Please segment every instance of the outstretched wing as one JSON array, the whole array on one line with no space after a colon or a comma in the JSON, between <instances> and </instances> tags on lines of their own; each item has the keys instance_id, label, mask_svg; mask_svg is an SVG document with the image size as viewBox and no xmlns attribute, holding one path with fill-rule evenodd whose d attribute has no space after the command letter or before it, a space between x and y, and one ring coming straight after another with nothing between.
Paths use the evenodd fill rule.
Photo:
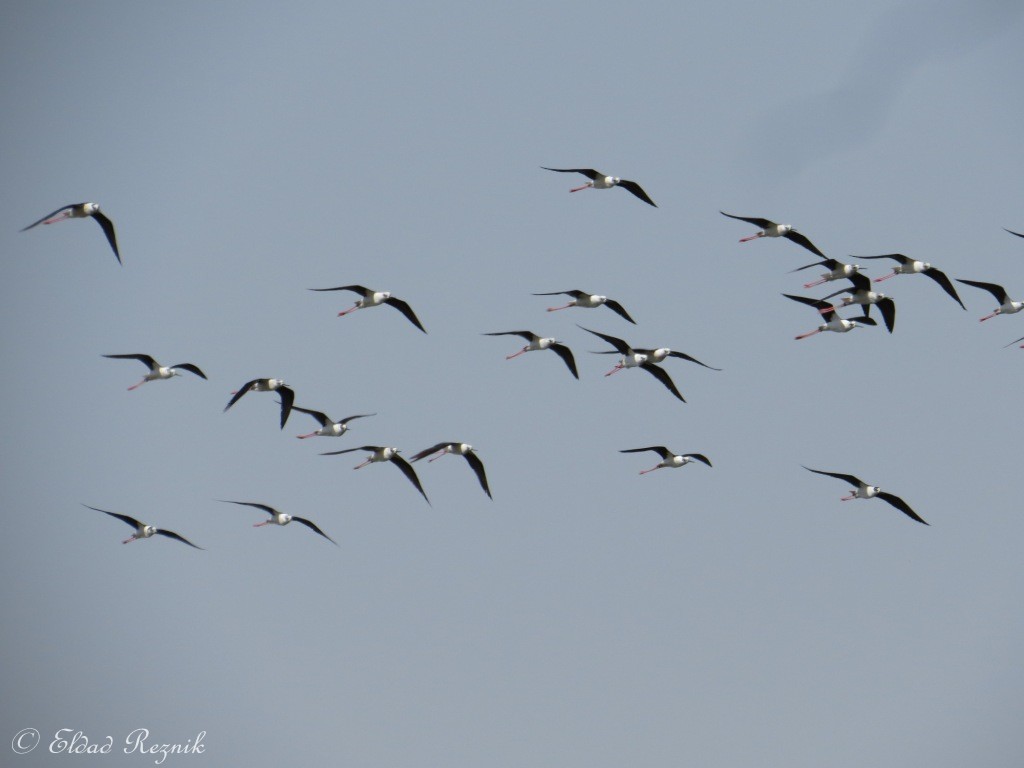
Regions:
<instances>
[{"instance_id":1,"label":"outstretched wing","mask_svg":"<svg viewBox=\"0 0 1024 768\"><path fill-rule=\"evenodd\" d=\"M152 356L145 354L111 354L107 355L101 355L106 358L117 359L133 359L141 362L152 370L156 370L159 366L157 362Z\"/></svg>"},{"instance_id":2,"label":"outstretched wing","mask_svg":"<svg viewBox=\"0 0 1024 768\"><path fill-rule=\"evenodd\" d=\"M739 216L726 213L724 211L720 211L721 214L727 217L743 221L749 223L762 229L767 229L776 223L765 218L747 217Z\"/></svg>"},{"instance_id":3,"label":"outstretched wing","mask_svg":"<svg viewBox=\"0 0 1024 768\"><path fill-rule=\"evenodd\" d=\"M604 303L607 307L615 312L626 320L631 323L636 324L635 320L631 317L618 301L609 299Z\"/></svg>"},{"instance_id":4,"label":"outstretched wing","mask_svg":"<svg viewBox=\"0 0 1024 768\"><path fill-rule=\"evenodd\" d=\"M440 442L429 448L422 450L411 456L410 461L414 462L444 449L453 443L450 442Z\"/></svg>"},{"instance_id":5,"label":"outstretched wing","mask_svg":"<svg viewBox=\"0 0 1024 768\"><path fill-rule=\"evenodd\" d=\"M947 275L943 272L933 267L924 270L924 274L940 285L946 293L950 296L965 310L967 309L963 304Z\"/></svg>"},{"instance_id":6,"label":"outstretched wing","mask_svg":"<svg viewBox=\"0 0 1024 768\"><path fill-rule=\"evenodd\" d=\"M136 519L127 515L117 513L95 508L84 504L82 505L95 511L99 511L116 518L130 525L135 528L139 528L143 525Z\"/></svg>"},{"instance_id":7,"label":"outstretched wing","mask_svg":"<svg viewBox=\"0 0 1024 768\"><path fill-rule=\"evenodd\" d=\"M602 339L614 347L622 355L629 355L633 354L633 350L628 343L623 340L616 337L605 334L585 328L582 326L577 326L582 329Z\"/></svg>"},{"instance_id":8,"label":"outstretched wing","mask_svg":"<svg viewBox=\"0 0 1024 768\"><path fill-rule=\"evenodd\" d=\"M407 302L393 297L390 297L384 302L397 309L412 323L423 332L427 332Z\"/></svg>"},{"instance_id":9,"label":"outstretched wing","mask_svg":"<svg viewBox=\"0 0 1024 768\"><path fill-rule=\"evenodd\" d=\"M172 368L186 370L204 379L208 378L199 367L190 363L183 363L172 366Z\"/></svg>"},{"instance_id":10,"label":"outstretched wing","mask_svg":"<svg viewBox=\"0 0 1024 768\"><path fill-rule=\"evenodd\" d=\"M704 463L711 468L712 465L709 459L705 455L701 454L683 454L684 458L688 458Z\"/></svg>"},{"instance_id":11,"label":"outstretched wing","mask_svg":"<svg viewBox=\"0 0 1024 768\"><path fill-rule=\"evenodd\" d=\"M74 204L69 205L57 209L19 231L23 232L33 228L56 215L70 210L77 206Z\"/></svg>"},{"instance_id":12,"label":"outstretched wing","mask_svg":"<svg viewBox=\"0 0 1024 768\"><path fill-rule=\"evenodd\" d=\"M677 389L668 373L664 369L657 365L649 363L643 363L640 367L652 375L662 383L676 397L681 401L685 403L685 399Z\"/></svg>"},{"instance_id":13,"label":"outstretched wing","mask_svg":"<svg viewBox=\"0 0 1024 768\"><path fill-rule=\"evenodd\" d=\"M548 348L557 354L565 363L574 376L578 381L579 377L573 354L567 346L559 343L554 343Z\"/></svg>"},{"instance_id":14,"label":"outstretched wing","mask_svg":"<svg viewBox=\"0 0 1024 768\"><path fill-rule=\"evenodd\" d=\"M111 221L101 211L95 211L91 216L96 220L103 230L110 245L116 256L118 263L123 265L119 252L114 227Z\"/></svg>"},{"instance_id":15,"label":"outstretched wing","mask_svg":"<svg viewBox=\"0 0 1024 768\"><path fill-rule=\"evenodd\" d=\"M272 507L260 503L226 500L217 500L226 503L231 503L239 505L243 505L253 507L264 511L272 516L278 514L278 511Z\"/></svg>"},{"instance_id":16,"label":"outstretched wing","mask_svg":"<svg viewBox=\"0 0 1024 768\"><path fill-rule=\"evenodd\" d=\"M876 494L877 498L884 500L914 520L923 524L930 525L916 513L900 498L888 492L881 491Z\"/></svg>"},{"instance_id":17,"label":"outstretched wing","mask_svg":"<svg viewBox=\"0 0 1024 768\"><path fill-rule=\"evenodd\" d=\"M599 177L605 175L593 169L559 169L544 167L541 168L543 169L556 172L569 173L579 173L593 180L597 179Z\"/></svg>"},{"instance_id":18,"label":"outstretched wing","mask_svg":"<svg viewBox=\"0 0 1024 768\"><path fill-rule=\"evenodd\" d=\"M683 352L673 350L668 353L667 357L673 357L683 359L697 364L715 371L721 371L722 369L712 367Z\"/></svg>"},{"instance_id":19,"label":"outstretched wing","mask_svg":"<svg viewBox=\"0 0 1024 768\"><path fill-rule=\"evenodd\" d=\"M995 284L977 281L956 278L958 282L988 291L1002 304L1006 302L1008 298L1008 294L1002 286Z\"/></svg>"},{"instance_id":20,"label":"outstretched wing","mask_svg":"<svg viewBox=\"0 0 1024 768\"><path fill-rule=\"evenodd\" d=\"M812 469L802 465L807 470L818 474L825 475L844 481L855 487L866 485L856 477L848 474L837 473Z\"/></svg>"},{"instance_id":21,"label":"outstretched wing","mask_svg":"<svg viewBox=\"0 0 1024 768\"><path fill-rule=\"evenodd\" d=\"M620 180L618 186L622 187L643 201L654 207L658 207L646 193L639 184L634 181L628 180Z\"/></svg>"},{"instance_id":22,"label":"outstretched wing","mask_svg":"<svg viewBox=\"0 0 1024 768\"><path fill-rule=\"evenodd\" d=\"M796 230L792 229L783 236L785 237L793 242L798 244L810 251L824 258L827 258L824 253L819 250L806 236Z\"/></svg>"},{"instance_id":23,"label":"outstretched wing","mask_svg":"<svg viewBox=\"0 0 1024 768\"><path fill-rule=\"evenodd\" d=\"M224 409L225 413L229 409L257 383L258 379L254 379L246 383L238 390L236 392L225 407Z\"/></svg>"},{"instance_id":24,"label":"outstretched wing","mask_svg":"<svg viewBox=\"0 0 1024 768\"><path fill-rule=\"evenodd\" d=\"M896 310L894 301L890 298L886 298L876 303L883 317L887 329L891 334L894 328ZM865 315L868 313L865 309Z\"/></svg>"},{"instance_id":25,"label":"outstretched wing","mask_svg":"<svg viewBox=\"0 0 1024 768\"><path fill-rule=\"evenodd\" d=\"M300 523L304 525L333 543L337 546L337 543L329 536L321 530L318 526L308 519L296 516L292 516L291 521Z\"/></svg>"},{"instance_id":26,"label":"outstretched wing","mask_svg":"<svg viewBox=\"0 0 1024 768\"><path fill-rule=\"evenodd\" d=\"M663 446L650 446L648 447L630 449L623 449L619 452L628 453L634 453L639 452L654 451L660 455L663 459L667 459L673 457L673 453Z\"/></svg>"},{"instance_id":27,"label":"outstretched wing","mask_svg":"<svg viewBox=\"0 0 1024 768\"><path fill-rule=\"evenodd\" d=\"M293 406L295 395L293 390L289 387L285 386L281 386L277 390L281 398L281 411L280 428L283 429L287 421Z\"/></svg>"},{"instance_id":28,"label":"outstretched wing","mask_svg":"<svg viewBox=\"0 0 1024 768\"><path fill-rule=\"evenodd\" d=\"M429 499L426 494L414 469L409 462L396 453L391 457L390 461L398 467L423 496L429 505Z\"/></svg>"},{"instance_id":29,"label":"outstretched wing","mask_svg":"<svg viewBox=\"0 0 1024 768\"><path fill-rule=\"evenodd\" d=\"M472 451L465 453L465 458L476 475L481 486L489 498L493 498L488 483L484 467L482 462L477 455Z\"/></svg>"},{"instance_id":30,"label":"outstretched wing","mask_svg":"<svg viewBox=\"0 0 1024 768\"><path fill-rule=\"evenodd\" d=\"M160 535L177 540L194 548L203 549L194 544L182 536L172 531L157 528L155 532Z\"/></svg>"},{"instance_id":31,"label":"outstretched wing","mask_svg":"<svg viewBox=\"0 0 1024 768\"><path fill-rule=\"evenodd\" d=\"M330 288L321 288L307 289L309 290L322 292L323 291L339 291L344 290L356 292L356 293L365 294L369 293L369 289L360 285L345 285L347 286L342 286Z\"/></svg>"},{"instance_id":32,"label":"outstretched wing","mask_svg":"<svg viewBox=\"0 0 1024 768\"><path fill-rule=\"evenodd\" d=\"M508 332L493 332L483 333L482 335L496 336L507 335L512 335L519 336L530 342L538 337L532 331L510 331Z\"/></svg>"}]
</instances>

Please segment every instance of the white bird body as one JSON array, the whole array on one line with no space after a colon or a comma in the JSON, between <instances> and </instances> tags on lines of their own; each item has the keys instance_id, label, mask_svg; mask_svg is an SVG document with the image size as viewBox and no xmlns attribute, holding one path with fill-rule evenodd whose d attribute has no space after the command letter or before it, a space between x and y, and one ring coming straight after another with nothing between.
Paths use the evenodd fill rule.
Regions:
<instances>
[{"instance_id":1,"label":"white bird body","mask_svg":"<svg viewBox=\"0 0 1024 768\"><path fill-rule=\"evenodd\" d=\"M648 355L635 352L630 355L623 356L620 360L619 364L605 375L608 376L623 369L628 368L640 367L649 360Z\"/></svg>"}]
</instances>

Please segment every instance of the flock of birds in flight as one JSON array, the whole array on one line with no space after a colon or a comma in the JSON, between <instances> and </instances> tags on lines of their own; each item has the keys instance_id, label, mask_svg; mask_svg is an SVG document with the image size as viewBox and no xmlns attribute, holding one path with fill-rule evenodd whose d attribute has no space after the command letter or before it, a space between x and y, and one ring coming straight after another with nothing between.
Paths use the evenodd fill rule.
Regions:
<instances>
[{"instance_id":1,"label":"flock of birds in flight","mask_svg":"<svg viewBox=\"0 0 1024 768\"><path fill-rule=\"evenodd\" d=\"M821 259L791 271L795 272L815 267L827 269L818 279L804 284L805 289L844 279L851 284L820 299L783 293L791 300L814 308L825 322L794 338L800 340L825 331L844 333L859 327L878 325L870 315L871 306L876 306L889 333L894 331L896 307L893 299L872 289L872 281L860 272L863 267L829 258L793 226L757 217L736 216L722 211L722 215L751 224L760 230L738 242L783 237L817 255ZM487 496L493 499L483 464L470 444L459 442L440 442L414 454L407 461L395 447L371 445L326 452L320 455L339 455L362 450L369 455L353 469L384 462L394 464L430 504L412 463L428 457L428 463L449 454L464 457ZM677 400L686 401L661 363L671 357L685 360L715 371L721 371L685 353L665 347L655 349L634 347L620 338L578 326L613 347L598 354L619 354L620 360L605 376L634 367L652 374ZM341 437L349 430L349 422L377 414L357 414L333 421L326 413L294 405L295 393L281 378L259 378L248 381L235 391L225 407L225 413L249 392L276 392L279 397L281 430L293 410L311 416L321 428L296 437L302 439L318 436ZM96 203L86 202L60 207L20 231L76 218L92 218L99 224L119 264L123 265L113 224ZM868 260L887 259L894 261L893 272L874 280L875 284L903 274L925 274L966 311L963 303L948 276L930 264L896 253L855 257ZM339 312L338 316L386 304L394 308L424 334L426 330L409 304L389 293L353 284L310 291L349 291L362 296L352 306ZM915 521L928 525L903 499L848 474L803 467L810 472L839 479L854 487L842 500L879 498ZM572 350L561 341L525 330L484 333L488 336L518 336L528 343L505 358L510 360L531 351L550 350L559 356L575 379L580 378ZM149 370L140 381L127 389L133 390L148 382L171 379L185 371L207 380L205 373L193 362L163 366L147 353L102 355L108 358L138 360ZM658 207L637 182L606 175L593 169L564 169L541 167L548 171L583 174L590 181L569 191L622 188L649 205ZM607 307L629 323L637 324L618 300L576 289L533 294L539 296L566 295L572 299L565 305L547 308L548 313L575 307L590 308ZM676 454L663 445L624 449L622 453L656 452L662 460L653 467L640 471L641 476L662 468L679 468L695 462L711 467L711 461L701 453ZM299 523L331 542L337 543L312 521L257 502L221 500L228 503L255 508L270 516L253 527ZM151 526L131 516L83 505L118 519L136 529L122 544L159 535L202 549L176 532ZM989 292L1000 305L979 321L985 321L1002 314L1014 314L1024 309L1024 301L1014 301L999 284L956 278L959 283ZM842 318L839 311L854 304L862 308L862 315ZM838 303L827 301L846 293ZM1023 233L1007 230L1011 234L1024 239ZM1024 342L1024 336L1006 345Z\"/></svg>"}]
</instances>

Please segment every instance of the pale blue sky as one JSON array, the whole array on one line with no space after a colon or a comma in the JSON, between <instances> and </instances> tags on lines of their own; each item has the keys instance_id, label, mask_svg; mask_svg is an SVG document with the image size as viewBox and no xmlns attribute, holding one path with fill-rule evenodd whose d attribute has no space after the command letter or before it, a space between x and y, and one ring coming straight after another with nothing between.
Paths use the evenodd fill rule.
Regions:
<instances>
[{"instance_id":1,"label":"pale blue sky","mask_svg":"<svg viewBox=\"0 0 1024 768\"><path fill-rule=\"evenodd\" d=\"M89 761L45 752L60 727L121 744L139 726L162 742L182 742L205 730L206 755L169 757L165 765L518 766L813 767L1015 765L1020 762L1021 615L1018 405L1024 350L1002 346L1024 334L1024 314L977 322L996 305L987 293L958 284L966 313L923 276L884 282L897 304L896 333L878 328L792 340L817 324L813 311L782 298L813 277L813 255L786 241L736 242L755 230L717 211L792 222L830 256L905 252L958 277L997 283L1024 297L1024 242L1001 229L1022 230L1020 137L1024 18L1017 2L774 4L469 3L391 4L24 3L6 9L0 31L2 328L4 571L0 737L34 726L44 741L32 754L0 759L16 767ZM362 457L317 454L365 444L393 444L409 454L444 439L476 445L495 494L488 501L461 458L416 464L432 507L390 466L350 470ZM672 346L724 371L666 362L686 405L637 370L603 378L613 360L576 323L645 346ZM273 395L251 393L224 415L230 392L253 377L285 377L301 405L339 417L376 411L340 439L295 440L316 425L299 412L279 431ZM116 225L125 267L118 267L96 224L79 221L18 232L51 209L96 200ZM388 307L336 317L355 297L306 290L351 283L391 290L414 307L427 336ZM880 501L839 502L847 487L799 465L854 474L903 497L931 526L920 526ZM660 207L650 208L623 191L566 193L578 180L539 167L592 167L640 182ZM188 376L126 392L145 369L101 354L140 352L204 368L210 381ZM520 340L480 334L524 328L563 339L576 353L580 382L549 352L505 361ZM616 297L638 322L634 327L606 309L544 313L552 298L531 293L579 288ZM121 546L130 529L81 504L122 512L184 534L205 553L162 538ZM298 526L251 528L262 514L215 499L255 500L316 521L339 548ZM658 457L617 451L660 443L714 462L637 476ZM150 764L145 756L116 754L103 764Z\"/></svg>"}]
</instances>

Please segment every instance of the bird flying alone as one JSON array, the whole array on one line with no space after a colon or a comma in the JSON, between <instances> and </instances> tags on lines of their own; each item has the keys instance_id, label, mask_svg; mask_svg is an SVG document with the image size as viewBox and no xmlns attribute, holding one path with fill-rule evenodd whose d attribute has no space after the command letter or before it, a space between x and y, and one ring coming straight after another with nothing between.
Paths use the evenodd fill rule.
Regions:
<instances>
[{"instance_id":1,"label":"bird flying alone","mask_svg":"<svg viewBox=\"0 0 1024 768\"><path fill-rule=\"evenodd\" d=\"M815 330L796 336L794 340L800 340L821 332L829 331L843 333L864 325L876 325L875 320L866 316L861 316L847 320L839 316L834 305L822 300L787 294L781 294L786 297L817 309L827 323L818 326Z\"/></svg>"},{"instance_id":2,"label":"bird flying alone","mask_svg":"<svg viewBox=\"0 0 1024 768\"><path fill-rule=\"evenodd\" d=\"M912 259L902 254L883 254L885 255L853 257L867 259L892 259L898 262L891 273L875 279L874 282L881 282L902 274L924 274L935 282L966 311L966 309L947 275L943 272L933 267L930 263Z\"/></svg>"},{"instance_id":3,"label":"bird flying alone","mask_svg":"<svg viewBox=\"0 0 1024 768\"><path fill-rule=\"evenodd\" d=\"M958 278L957 281L989 292L993 295L996 300L1000 302L1000 306L987 316L980 318L980 323L1001 314L1014 314L1024 309L1024 302L1011 300L1007 292L1002 286L995 284Z\"/></svg>"},{"instance_id":4,"label":"bird flying alone","mask_svg":"<svg viewBox=\"0 0 1024 768\"><path fill-rule=\"evenodd\" d=\"M91 217L100 225L112 249L119 264L123 264L120 256L113 224L101 211L98 203L84 202L65 206L54 211L35 222L22 229L22 232L29 230L41 224L46 225L57 223L72 218L80 218Z\"/></svg>"},{"instance_id":5,"label":"bird flying alone","mask_svg":"<svg viewBox=\"0 0 1024 768\"><path fill-rule=\"evenodd\" d=\"M102 357L114 359L131 359L140 361L149 368L149 372L136 384L128 387L129 392L150 381L169 379L180 375L181 370L188 371L202 378L208 379L202 370L192 363L184 363L171 366L162 366L151 356L144 354L109 354Z\"/></svg>"},{"instance_id":6,"label":"bird flying alone","mask_svg":"<svg viewBox=\"0 0 1024 768\"><path fill-rule=\"evenodd\" d=\"M249 391L259 392L272 391L277 391L281 398L280 404L281 410L280 427L283 429L292 409L295 395L293 390L281 379L265 378L261 379L255 379L245 383L239 390L232 392L233 396L225 407L224 413L230 408Z\"/></svg>"},{"instance_id":7,"label":"bird flying alone","mask_svg":"<svg viewBox=\"0 0 1024 768\"><path fill-rule=\"evenodd\" d=\"M534 293L535 296L569 295L573 300L563 306L547 308L548 313L573 307L594 308L604 305L615 312L630 323L637 324L619 302L602 295L594 295L578 290L543 293Z\"/></svg>"},{"instance_id":8,"label":"bird flying alone","mask_svg":"<svg viewBox=\"0 0 1024 768\"><path fill-rule=\"evenodd\" d=\"M428 456L433 456L428 459L428 463L449 454L463 456L475 474L482 488L489 498L493 499L488 483L483 463L479 458L471 445L457 442L440 442L413 455L410 459L413 463Z\"/></svg>"},{"instance_id":9,"label":"bird flying alone","mask_svg":"<svg viewBox=\"0 0 1024 768\"><path fill-rule=\"evenodd\" d=\"M848 496L842 497L842 501L857 499L868 499L877 497L893 506L915 521L926 525L930 525L923 519L905 502L900 498L877 487L868 485L854 476L846 474L817 470L804 466L808 471L842 480L854 487Z\"/></svg>"},{"instance_id":10,"label":"bird flying alone","mask_svg":"<svg viewBox=\"0 0 1024 768\"><path fill-rule=\"evenodd\" d=\"M349 285L331 288L318 288L309 290L321 292L332 291L349 291L362 294L362 298L356 301L354 306L338 313L340 317L360 309L374 307L386 304L395 308L399 311L414 325L425 334L425 329L408 303L392 296L390 291L375 291L360 285Z\"/></svg>"},{"instance_id":11,"label":"bird flying alone","mask_svg":"<svg viewBox=\"0 0 1024 768\"><path fill-rule=\"evenodd\" d=\"M720 211L721 214L727 217L744 221L760 228L760 231L753 235L741 238L739 242L745 242L764 237L784 237L802 246L824 259L827 258L809 239L789 224L779 224L765 218L737 216Z\"/></svg>"},{"instance_id":12,"label":"bird flying alone","mask_svg":"<svg viewBox=\"0 0 1024 768\"><path fill-rule=\"evenodd\" d=\"M606 175L594 169L560 169L545 167L540 167L546 170L563 173L580 173L591 180L587 183L570 190L570 193L588 189L610 189L617 186L625 189L640 199L653 207L658 207L637 182Z\"/></svg>"},{"instance_id":13,"label":"bird flying alone","mask_svg":"<svg viewBox=\"0 0 1024 768\"><path fill-rule=\"evenodd\" d=\"M373 463L390 462L400 469L421 494L429 505L429 500L413 467L404 458L399 455L399 448L366 445L360 447L322 453L319 455L338 455L356 451L368 451L371 455L364 461L352 468L357 470L367 465Z\"/></svg>"},{"instance_id":14,"label":"bird flying alone","mask_svg":"<svg viewBox=\"0 0 1024 768\"><path fill-rule=\"evenodd\" d=\"M87 508L98 511L118 519L135 528L136 530L134 534L121 543L126 544L141 539L149 538L155 535L159 535L174 539L197 549L204 549L199 547L175 532L164 529L160 529L142 522L130 516L96 508L83 504Z\"/></svg>"},{"instance_id":15,"label":"bird flying alone","mask_svg":"<svg viewBox=\"0 0 1024 768\"><path fill-rule=\"evenodd\" d=\"M482 334L490 336L516 335L530 342L517 352L507 355L506 359L512 359L530 351L536 351L549 349L558 355L566 365L574 377L578 380L579 376L573 354L569 348L554 338L548 337L541 337L529 331L511 331L507 332L494 332Z\"/></svg>"},{"instance_id":16,"label":"bird flying alone","mask_svg":"<svg viewBox=\"0 0 1024 768\"><path fill-rule=\"evenodd\" d=\"M253 507L261 510L269 514L270 518L261 523L257 523L252 527L260 527L272 524L282 526L286 525L291 522L296 522L301 524L318 534L337 546L336 542L319 528L316 524L309 520L301 517L281 512L272 507L260 503L226 500L219 500L225 503L229 503Z\"/></svg>"},{"instance_id":17,"label":"bird flying alone","mask_svg":"<svg viewBox=\"0 0 1024 768\"><path fill-rule=\"evenodd\" d=\"M307 414L316 419L321 426L320 429L310 433L296 436L300 439L304 439L316 436L339 437L349 430L348 422L360 418L377 415L375 413L371 414L360 414L347 417L339 421L332 421L325 413L303 408L293 405L292 410Z\"/></svg>"},{"instance_id":18,"label":"bird flying alone","mask_svg":"<svg viewBox=\"0 0 1024 768\"><path fill-rule=\"evenodd\" d=\"M640 452L653 451L657 453L662 457L662 461L655 466L649 469L640 471L639 474L643 475L661 468L678 468L694 462L700 462L705 464L710 468L712 465L709 459L703 454L685 454L677 455L663 446L651 446L640 448L619 450L623 453L636 453Z\"/></svg>"}]
</instances>

